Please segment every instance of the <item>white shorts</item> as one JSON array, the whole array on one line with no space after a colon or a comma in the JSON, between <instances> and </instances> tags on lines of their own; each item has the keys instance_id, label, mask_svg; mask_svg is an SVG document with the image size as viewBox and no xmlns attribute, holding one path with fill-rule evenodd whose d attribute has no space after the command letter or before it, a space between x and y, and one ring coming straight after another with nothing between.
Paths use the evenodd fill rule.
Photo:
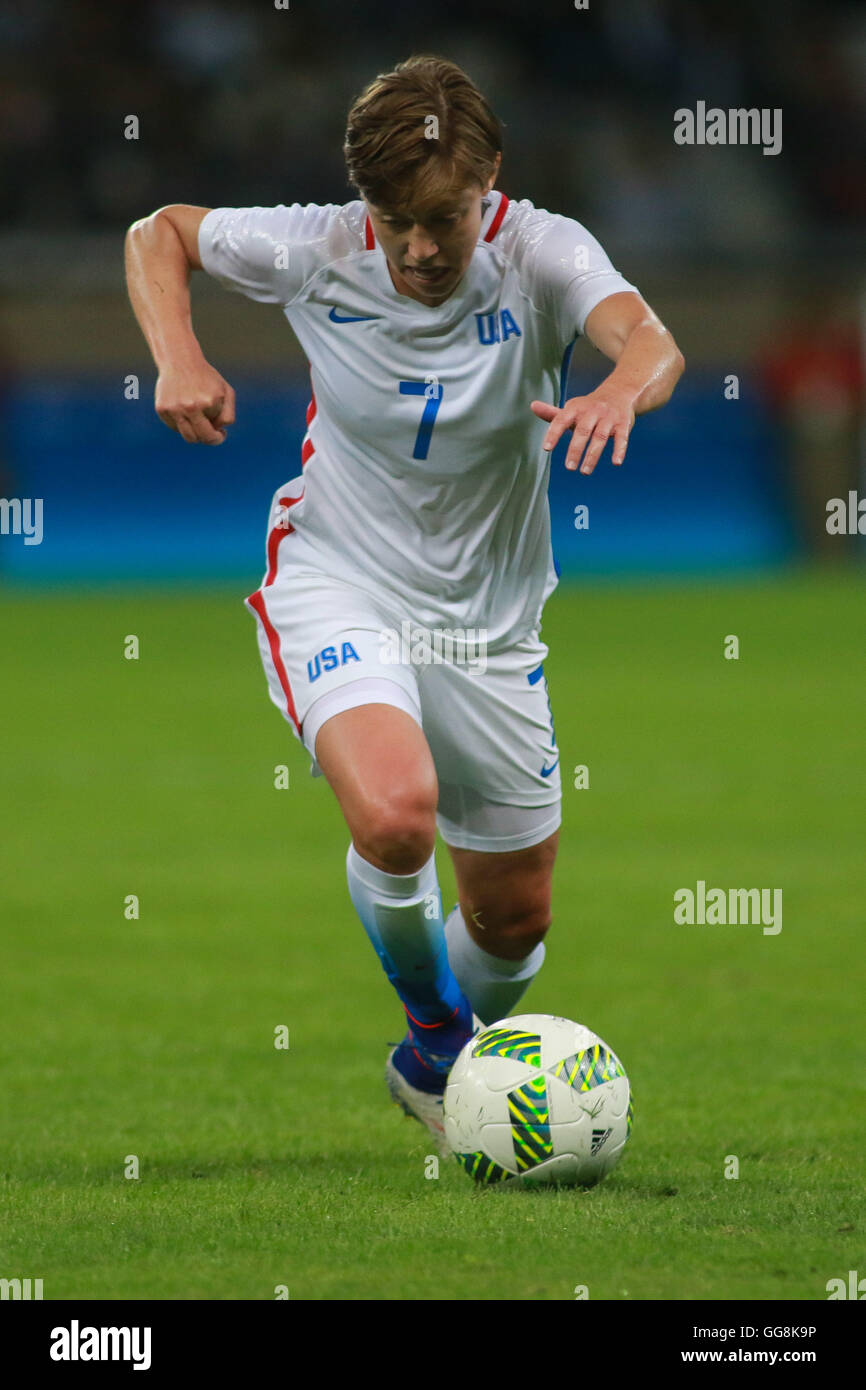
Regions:
<instances>
[{"instance_id":1,"label":"white shorts","mask_svg":"<svg viewBox=\"0 0 866 1390\"><path fill-rule=\"evenodd\" d=\"M258 620L258 640L271 698L312 757L312 775L322 775L315 758L315 739L324 722L339 712L367 703L389 703L408 712L420 725L430 746L439 784L437 824L444 841L453 847L498 852L527 848L548 838L561 824L561 778L552 715L542 664L549 651L536 632L502 653L487 653L477 647L449 646L447 636L437 649L435 632L426 645L417 641L420 629L403 627L390 598L311 570L282 564L271 580L245 601Z\"/></svg>"}]
</instances>

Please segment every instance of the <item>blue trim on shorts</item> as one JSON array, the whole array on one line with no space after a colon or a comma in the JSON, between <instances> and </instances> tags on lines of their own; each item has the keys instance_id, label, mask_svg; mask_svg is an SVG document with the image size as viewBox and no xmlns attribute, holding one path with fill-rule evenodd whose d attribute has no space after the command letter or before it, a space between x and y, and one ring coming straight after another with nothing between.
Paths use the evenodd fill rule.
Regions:
<instances>
[{"instance_id":1,"label":"blue trim on shorts","mask_svg":"<svg viewBox=\"0 0 866 1390\"><path fill-rule=\"evenodd\" d=\"M528 675L528 680L529 684L534 686L543 676L543 664L540 665Z\"/></svg>"}]
</instances>

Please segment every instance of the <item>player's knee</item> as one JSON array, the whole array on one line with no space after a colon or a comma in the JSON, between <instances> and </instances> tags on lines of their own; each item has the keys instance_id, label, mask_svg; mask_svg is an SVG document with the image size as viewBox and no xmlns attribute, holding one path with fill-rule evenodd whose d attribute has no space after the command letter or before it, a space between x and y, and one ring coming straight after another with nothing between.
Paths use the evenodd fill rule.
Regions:
<instances>
[{"instance_id":1,"label":"player's knee","mask_svg":"<svg viewBox=\"0 0 866 1390\"><path fill-rule=\"evenodd\" d=\"M363 843L361 851L368 860L386 872L397 874L409 874L422 867L429 859L434 849L436 828L435 813L435 801L419 793L396 794L368 806L361 836Z\"/></svg>"}]
</instances>

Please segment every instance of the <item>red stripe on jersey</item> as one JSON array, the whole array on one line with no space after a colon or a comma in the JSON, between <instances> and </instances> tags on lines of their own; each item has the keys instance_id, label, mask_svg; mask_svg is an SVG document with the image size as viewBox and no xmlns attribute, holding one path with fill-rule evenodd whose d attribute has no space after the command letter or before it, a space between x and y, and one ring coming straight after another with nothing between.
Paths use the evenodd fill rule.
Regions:
<instances>
[{"instance_id":1,"label":"red stripe on jersey","mask_svg":"<svg viewBox=\"0 0 866 1390\"><path fill-rule=\"evenodd\" d=\"M302 468L305 466L310 457L314 454L315 450L314 446L311 440L308 437L303 444L301 454L301 460Z\"/></svg>"},{"instance_id":2,"label":"red stripe on jersey","mask_svg":"<svg viewBox=\"0 0 866 1390\"><path fill-rule=\"evenodd\" d=\"M300 736L300 727L290 685L280 652L279 636L269 619L265 607L261 589L247 598L246 603L258 616L267 638L275 670L286 701L286 709Z\"/></svg>"},{"instance_id":3,"label":"red stripe on jersey","mask_svg":"<svg viewBox=\"0 0 866 1390\"><path fill-rule=\"evenodd\" d=\"M365 222L365 243L367 251L375 248L375 238L371 222L369 216L367 216Z\"/></svg>"},{"instance_id":4,"label":"red stripe on jersey","mask_svg":"<svg viewBox=\"0 0 866 1390\"><path fill-rule=\"evenodd\" d=\"M271 585L274 581L277 572L278 554L279 547L282 541L286 536L294 531L294 527L290 524L286 526L275 526L268 535L267 548L268 571L263 587ZM295 498L279 498L279 505L287 508L300 501L303 494Z\"/></svg>"},{"instance_id":5,"label":"red stripe on jersey","mask_svg":"<svg viewBox=\"0 0 866 1390\"><path fill-rule=\"evenodd\" d=\"M313 394L306 410L306 424L309 425L315 417L317 412L317 406L314 393Z\"/></svg>"},{"instance_id":6,"label":"red stripe on jersey","mask_svg":"<svg viewBox=\"0 0 866 1390\"><path fill-rule=\"evenodd\" d=\"M491 242L498 231L509 205L509 200L504 194L500 194L500 204L488 230L484 237L484 242Z\"/></svg>"}]
</instances>

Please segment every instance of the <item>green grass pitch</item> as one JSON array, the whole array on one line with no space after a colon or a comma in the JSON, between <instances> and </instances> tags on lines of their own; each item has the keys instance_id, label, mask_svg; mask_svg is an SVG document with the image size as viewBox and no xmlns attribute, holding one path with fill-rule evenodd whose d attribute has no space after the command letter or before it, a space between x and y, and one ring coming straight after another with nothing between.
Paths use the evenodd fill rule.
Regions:
<instances>
[{"instance_id":1,"label":"green grass pitch","mask_svg":"<svg viewBox=\"0 0 866 1390\"><path fill-rule=\"evenodd\" d=\"M547 670L564 770L564 821L546 966L520 1009L569 1015L596 1029L624 1060L634 1086L636 1123L619 1168L594 1191L476 1188L453 1162L425 1177L426 1132L388 1103L382 1076L387 1044L402 1035L401 1013L349 903L342 866L349 837L335 800L267 699L244 590L75 596L5 594L2 599L3 957L0 1277L43 1278L45 1299L273 1299L279 1285L294 1299L572 1300L581 1284L593 1299L826 1299L826 1280L866 1266L862 1175L863 1035L862 924L866 899L863 584L847 577L802 575L710 585L561 588L546 608ZM783 888L783 931L770 937L757 926L676 926L672 894L700 879L714 886ZM446 911L455 900L451 865L441 843L436 852ZM139 636L140 660L123 659L125 635ZM290 789L274 788L274 766L289 764ZM739 636L740 660L723 659L726 635ZM140 898L139 920L123 916L128 894ZM589 788L573 788L578 763L589 767ZM739 1158L739 1179L724 1178L726 1156ZM278 1026L289 1028L289 1050L273 1046ZM141 1176L123 1176L133 1154Z\"/></svg>"}]
</instances>

